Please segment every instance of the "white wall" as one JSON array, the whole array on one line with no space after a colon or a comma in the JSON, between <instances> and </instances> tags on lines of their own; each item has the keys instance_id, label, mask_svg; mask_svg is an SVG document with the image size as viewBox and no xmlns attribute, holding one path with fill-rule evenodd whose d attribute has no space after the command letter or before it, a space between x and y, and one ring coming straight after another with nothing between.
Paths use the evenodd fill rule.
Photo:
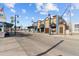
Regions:
<instances>
[{"instance_id":1,"label":"white wall","mask_svg":"<svg viewBox=\"0 0 79 59\"><path fill-rule=\"evenodd\" d=\"M75 28L75 24L79 24L79 23L76 23L72 24L72 32L75 33L79 33L79 28Z\"/></svg>"}]
</instances>

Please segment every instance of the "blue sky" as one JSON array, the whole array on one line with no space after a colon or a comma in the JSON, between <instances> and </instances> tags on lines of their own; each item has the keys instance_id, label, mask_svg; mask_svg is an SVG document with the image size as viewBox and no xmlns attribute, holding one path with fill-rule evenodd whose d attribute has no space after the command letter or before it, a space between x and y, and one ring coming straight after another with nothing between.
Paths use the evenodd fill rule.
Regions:
<instances>
[{"instance_id":1,"label":"blue sky","mask_svg":"<svg viewBox=\"0 0 79 59\"><path fill-rule=\"evenodd\" d=\"M54 3L43 3L45 4L41 3L37 4L39 3L2 3L1 5L0 3L0 7L4 7L4 12L6 16L6 21L9 22L11 21L10 17L16 15L14 14L19 15L19 19L18 17L17 19L20 23L16 25L22 25L23 27L28 26L32 24L32 18L33 20L34 21L38 21L36 20L41 19L42 20L46 18L49 13L52 15L63 15L61 14L65 11L66 7L70 4L64 3L56 3L58 4ZM74 4L76 3L72 4L71 9L71 16L72 22L75 22L73 23L78 22L79 22L79 4ZM69 19L68 12L67 10L63 17L65 20L69 22Z\"/></svg>"}]
</instances>

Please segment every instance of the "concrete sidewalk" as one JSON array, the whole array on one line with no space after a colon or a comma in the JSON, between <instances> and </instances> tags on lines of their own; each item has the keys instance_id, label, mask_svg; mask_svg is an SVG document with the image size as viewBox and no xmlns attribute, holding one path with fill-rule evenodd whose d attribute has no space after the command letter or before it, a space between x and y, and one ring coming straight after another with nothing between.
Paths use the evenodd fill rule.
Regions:
<instances>
[{"instance_id":1,"label":"concrete sidewalk","mask_svg":"<svg viewBox=\"0 0 79 59\"><path fill-rule=\"evenodd\" d=\"M79 35L51 35L52 37L61 38L65 40L79 40Z\"/></svg>"},{"instance_id":2,"label":"concrete sidewalk","mask_svg":"<svg viewBox=\"0 0 79 59\"><path fill-rule=\"evenodd\" d=\"M26 55L22 48L20 46L16 41L14 37L9 37L7 38L0 38L0 56L21 56L22 54L22 56Z\"/></svg>"}]
</instances>

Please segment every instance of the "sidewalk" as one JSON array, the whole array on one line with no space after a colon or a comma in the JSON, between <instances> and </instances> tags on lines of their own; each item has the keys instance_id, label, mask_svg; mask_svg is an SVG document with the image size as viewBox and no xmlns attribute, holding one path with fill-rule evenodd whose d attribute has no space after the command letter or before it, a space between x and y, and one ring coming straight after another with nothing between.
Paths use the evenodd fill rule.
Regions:
<instances>
[{"instance_id":1,"label":"sidewalk","mask_svg":"<svg viewBox=\"0 0 79 59\"><path fill-rule=\"evenodd\" d=\"M66 40L69 39L67 40L71 39L69 40L73 39L72 40L76 39L74 40L79 40L79 35L50 35L53 37L58 37Z\"/></svg>"},{"instance_id":2,"label":"sidewalk","mask_svg":"<svg viewBox=\"0 0 79 59\"><path fill-rule=\"evenodd\" d=\"M7 37L9 38L0 38L0 57L1 55L4 56L20 56L23 55L21 56L27 55L25 53L20 46L16 41L15 38L11 37Z\"/></svg>"}]
</instances>

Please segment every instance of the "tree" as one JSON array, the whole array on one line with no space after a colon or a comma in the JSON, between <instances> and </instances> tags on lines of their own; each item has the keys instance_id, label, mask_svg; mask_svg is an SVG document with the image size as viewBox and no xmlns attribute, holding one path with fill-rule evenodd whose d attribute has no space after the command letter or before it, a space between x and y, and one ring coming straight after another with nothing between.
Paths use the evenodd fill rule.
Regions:
<instances>
[{"instance_id":1,"label":"tree","mask_svg":"<svg viewBox=\"0 0 79 59\"><path fill-rule=\"evenodd\" d=\"M11 19L11 23L15 22L14 21L14 17L12 16L9 18Z\"/></svg>"}]
</instances>

